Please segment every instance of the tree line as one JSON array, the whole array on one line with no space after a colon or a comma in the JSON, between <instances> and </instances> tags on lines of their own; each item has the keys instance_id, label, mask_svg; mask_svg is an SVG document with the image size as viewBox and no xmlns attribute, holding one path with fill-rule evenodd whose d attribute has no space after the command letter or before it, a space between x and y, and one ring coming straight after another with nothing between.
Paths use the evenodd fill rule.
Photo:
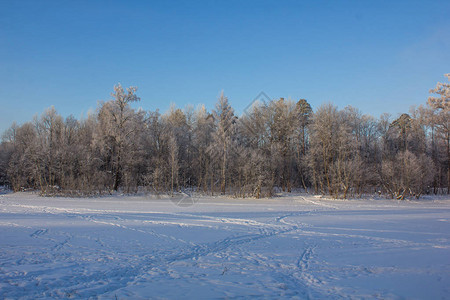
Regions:
<instances>
[{"instance_id":1,"label":"tree line","mask_svg":"<svg viewBox=\"0 0 450 300\"><path fill-rule=\"evenodd\" d=\"M356 108L349 106L341 110L332 104L323 104L315 112L305 98L295 101L281 99L253 103L241 117L237 117L226 96L221 94L213 111L209 113L204 107L179 109L173 106L165 113L132 109L131 104L140 100L134 86L124 90L120 84L114 87L111 101L100 102L96 111L80 121L72 116L64 118L52 107L31 121L21 125L13 124L3 135L0 147L0 185L6 185L15 191L26 189L39 189L45 194L101 194L119 190L130 194L144 189L153 193L176 193L182 191L196 191L211 194L227 194L242 197L269 197L278 191L291 191L299 188L314 193L346 198L367 193L379 193L394 198L418 197L426 193L449 193L450 181L450 83L438 83L427 103L395 118L386 113L378 118L363 114Z\"/></svg>"}]
</instances>

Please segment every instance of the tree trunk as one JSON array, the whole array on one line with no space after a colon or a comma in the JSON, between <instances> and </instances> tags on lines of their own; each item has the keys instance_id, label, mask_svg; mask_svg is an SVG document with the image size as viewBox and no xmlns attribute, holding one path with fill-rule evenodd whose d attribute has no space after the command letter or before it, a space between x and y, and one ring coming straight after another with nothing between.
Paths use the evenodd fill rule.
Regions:
<instances>
[{"instance_id":1,"label":"tree trunk","mask_svg":"<svg viewBox=\"0 0 450 300\"><path fill-rule=\"evenodd\" d=\"M118 188L120 184L121 176L121 150L119 145L119 151L117 159L117 163L115 175L113 189L114 191L118 191Z\"/></svg>"},{"instance_id":2,"label":"tree trunk","mask_svg":"<svg viewBox=\"0 0 450 300\"><path fill-rule=\"evenodd\" d=\"M226 156L226 152L224 150L223 160L222 169L222 173L221 192L223 196L225 194L226 184L226 161L227 163Z\"/></svg>"}]
</instances>

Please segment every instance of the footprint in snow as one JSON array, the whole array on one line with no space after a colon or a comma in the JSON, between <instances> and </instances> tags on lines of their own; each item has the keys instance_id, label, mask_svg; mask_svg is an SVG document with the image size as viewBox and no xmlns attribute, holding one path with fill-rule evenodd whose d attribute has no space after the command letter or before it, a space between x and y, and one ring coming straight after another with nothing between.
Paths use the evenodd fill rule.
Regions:
<instances>
[{"instance_id":1,"label":"footprint in snow","mask_svg":"<svg viewBox=\"0 0 450 300\"><path fill-rule=\"evenodd\" d=\"M48 229L41 229L37 230L30 235L30 237L36 237L46 234L48 231Z\"/></svg>"}]
</instances>

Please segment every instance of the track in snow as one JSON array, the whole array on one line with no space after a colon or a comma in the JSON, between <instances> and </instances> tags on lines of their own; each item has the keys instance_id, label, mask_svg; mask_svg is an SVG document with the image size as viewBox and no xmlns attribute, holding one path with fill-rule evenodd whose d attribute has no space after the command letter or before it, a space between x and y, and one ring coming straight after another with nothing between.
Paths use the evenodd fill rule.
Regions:
<instances>
[{"instance_id":1,"label":"track in snow","mask_svg":"<svg viewBox=\"0 0 450 300\"><path fill-rule=\"evenodd\" d=\"M87 199L42 198L28 194L0 195L0 298L135 298L162 297L175 298L278 297L295 298L441 298L449 295L450 277L450 261L441 258L450 257L450 204L448 199L410 203L379 200L333 201L302 196L263 200L246 200L201 198L195 206L188 208L175 207L171 202L153 201L140 197Z\"/></svg>"}]
</instances>

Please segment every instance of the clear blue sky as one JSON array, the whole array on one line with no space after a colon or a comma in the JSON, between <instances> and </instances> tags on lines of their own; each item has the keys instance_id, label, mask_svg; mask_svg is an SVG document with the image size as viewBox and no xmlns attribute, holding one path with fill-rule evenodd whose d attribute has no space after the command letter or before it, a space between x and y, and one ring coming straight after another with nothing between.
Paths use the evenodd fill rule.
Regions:
<instances>
[{"instance_id":1,"label":"clear blue sky","mask_svg":"<svg viewBox=\"0 0 450 300\"><path fill-rule=\"evenodd\" d=\"M306 98L316 109L321 103L332 102L342 108L349 104L375 116L387 111L394 115L408 111L410 106L425 103L430 89L439 81L446 81L442 74L450 72L450 1L157 1L14 1L0 0L0 133L8 128L15 119L19 124L32 119L33 115L52 105L64 116L71 114L78 118L97 106L97 100L109 100L114 84L120 82L124 86L135 85L142 100L138 105L145 109L166 111L173 102L179 107L204 103L209 110L213 108L221 89L239 114L261 90L274 98L282 97L295 99Z\"/></svg>"}]
</instances>

